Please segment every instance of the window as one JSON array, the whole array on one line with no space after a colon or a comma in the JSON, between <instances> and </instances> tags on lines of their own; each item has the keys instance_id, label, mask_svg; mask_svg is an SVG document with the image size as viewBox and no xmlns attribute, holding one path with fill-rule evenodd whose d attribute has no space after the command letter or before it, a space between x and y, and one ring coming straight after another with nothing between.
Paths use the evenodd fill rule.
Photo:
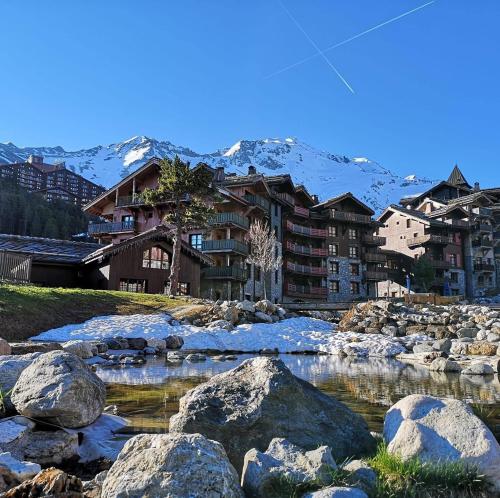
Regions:
<instances>
[{"instance_id":1,"label":"window","mask_svg":"<svg viewBox=\"0 0 500 498\"><path fill-rule=\"evenodd\" d=\"M330 273L334 274L338 274L339 272L339 264L340 263L331 261L329 264L329 269Z\"/></svg>"},{"instance_id":2,"label":"window","mask_svg":"<svg viewBox=\"0 0 500 498\"><path fill-rule=\"evenodd\" d=\"M456 272L451 272L450 277L450 281L453 283L458 283L458 273Z\"/></svg>"},{"instance_id":3,"label":"window","mask_svg":"<svg viewBox=\"0 0 500 498\"><path fill-rule=\"evenodd\" d=\"M349 257L352 258L358 258L359 254L359 248L356 246L349 246Z\"/></svg>"},{"instance_id":4,"label":"window","mask_svg":"<svg viewBox=\"0 0 500 498\"><path fill-rule=\"evenodd\" d=\"M190 284L187 282L178 282L178 294L182 295L186 295L186 296L190 294Z\"/></svg>"},{"instance_id":5,"label":"window","mask_svg":"<svg viewBox=\"0 0 500 498\"><path fill-rule=\"evenodd\" d=\"M339 293L339 281L333 280L334 281L329 281L329 291L332 293Z\"/></svg>"},{"instance_id":6,"label":"window","mask_svg":"<svg viewBox=\"0 0 500 498\"><path fill-rule=\"evenodd\" d=\"M328 252L330 256L337 256L338 254L338 244L329 244L328 248Z\"/></svg>"},{"instance_id":7,"label":"window","mask_svg":"<svg viewBox=\"0 0 500 498\"><path fill-rule=\"evenodd\" d=\"M279 272L277 269L275 272L275 284L278 284L279 282Z\"/></svg>"},{"instance_id":8,"label":"window","mask_svg":"<svg viewBox=\"0 0 500 498\"><path fill-rule=\"evenodd\" d=\"M260 281L261 279L261 271L260 267L254 265L254 280L256 281Z\"/></svg>"},{"instance_id":9,"label":"window","mask_svg":"<svg viewBox=\"0 0 500 498\"><path fill-rule=\"evenodd\" d=\"M335 225L329 225L328 228L328 236L331 237L337 237L337 226Z\"/></svg>"},{"instance_id":10,"label":"window","mask_svg":"<svg viewBox=\"0 0 500 498\"><path fill-rule=\"evenodd\" d=\"M356 229L351 229L351 227L348 231L348 238L351 240L356 240L358 237L358 230Z\"/></svg>"},{"instance_id":11,"label":"window","mask_svg":"<svg viewBox=\"0 0 500 498\"><path fill-rule=\"evenodd\" d=\"M406 226L407 228L411 228L411 219L407 219L406 222Z\"/></svg>"},{"instance_id":12,"label":"window","mask_svg":"<svg viewBox=\"0 0 500 498\"><path fill-rule=\"evenodd\" d=\"M146 292L147 280L141 279L120 279L119 288L122 291L141 293Z\"/></svg>"},{"instance_id":13,"label":"window","mask_svg":"<svg viewBox=\"0 0 500 498\"><path fill-rule=\"evenodd\" d=\"M357 294L359 294L360 287L359 282L350 282L350 290L352 295Z\"/></svg>"},{"instance_id":14,"label":"window","mask_svg":"<svg viewBox=\"0 0 500 498\"><path fill-rule=\"evenodd\" d=\"M359 264L350 264L350 273L355 276L359 276Z\"/></svg>"},{"instance_id":15,"label":"window","mask_svg":"<svg viewBox=\"0 0 500 498\"><path fill-rule=\"evenodd\" d=\"M148 249L143 252L143 256L142 267L144 268L161 269L165 270L169 268L169 257L168 253L159 247L153 247Z\"/></svg>"},{"instance_id":16,"label":"window","mask_svg":"<svg viewBox=\"0 0 500 498\"><path fill-rule=\"evenodd\" d=\"M192 234L189 236L189 240L191 247L201 251L203 239L202 234Z\"/></svg>"},{"instance_id":17,"label":"window","mask_svg":"<svg viewBox=\"0 0 500 498\"><path fill-rule=\"evenodd\" d=\"M457 265L457 255L455 254L450 254L449 256L449 260L450 264L452 267L456 267Z\"/></svg>"}]
</instances>

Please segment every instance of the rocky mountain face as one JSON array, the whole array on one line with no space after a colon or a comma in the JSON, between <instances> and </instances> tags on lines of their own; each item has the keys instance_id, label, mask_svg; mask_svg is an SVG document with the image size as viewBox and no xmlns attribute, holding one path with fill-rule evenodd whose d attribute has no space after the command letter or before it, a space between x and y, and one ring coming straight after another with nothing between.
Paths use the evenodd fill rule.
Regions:
<instances>
[{"instance_id":1,"label":"rocky mountain face","mask_svg":"<svg viewBox=\"0 0 500 498\"><path fill-rule=\"evenodd\" d=\"M137 136L122 142L105 146L101 145L76 151L67 151L61 147L18 147L11 143L0 143L0 164L26 160L30 154L41 155L49 163L64 161L69 168L89 179L106 187L111 186L153 157L172 157L176 154L193 165L203 161L212 166L224 166L227 172L246 174L249 165L255 165L259 172L272 175L289 173L297 184L304 184L311 193L317 193L322 200L350 191L377 211L405 196L421 193L432 185L433 181L413 175L399 176L374 161L359 157L352 158L319 150L295 138L250 140L242 140L230 147L207 154L200 154L186 147L178 146L168 141L161 141L143 136Z\"/></svg>"}]
</instances>

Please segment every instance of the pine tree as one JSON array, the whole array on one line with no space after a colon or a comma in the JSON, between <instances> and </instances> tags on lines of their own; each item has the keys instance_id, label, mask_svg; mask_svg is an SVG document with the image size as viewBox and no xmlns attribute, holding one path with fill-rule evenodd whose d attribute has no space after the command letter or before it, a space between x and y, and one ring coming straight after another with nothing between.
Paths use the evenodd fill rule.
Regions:
<instances>
[{"instance_id":1,"label":"pine tree","mask_svg":"<svg viewBox=\"0 0 500 498\"><path fill-rule=\"evenodd\" d=\"M413 266L413 270L415 281L426 293L431 286L435 276L435 272L430 262L427 257L423 256L417 260Z\"/></svg>"},{"instance_id":2,"label":"pine tree","mask_svg":"<svg viewBox=\"0 0 500 498\"><path fill-rule=\"evenodd\" d=\"M173 249L168 294L173 296L177 296L181 258L181 250L182 234L196 228L201 229L205 228L214 212L207 201L215 196L215 191L212 186L212 176L206 167L201 163L195 168L191 170L189 162L184 162L176 155L173 160L168 158L163 159L160 164L160 173L157 189L146 189L143 194L147 204L155 205L161 202L169 202L173 207L163 218L164 225L169 227L173 242Z\"/></svg>"}]
</instances>

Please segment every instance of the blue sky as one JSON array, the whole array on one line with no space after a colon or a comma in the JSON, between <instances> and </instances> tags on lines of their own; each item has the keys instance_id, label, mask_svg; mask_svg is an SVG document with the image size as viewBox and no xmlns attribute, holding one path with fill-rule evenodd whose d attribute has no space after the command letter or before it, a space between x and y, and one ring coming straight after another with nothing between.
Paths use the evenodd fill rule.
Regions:
<instances>
[{"instance_id":1,"label":"blue sky","mask_svg":"<svg viewBox=\"0 0 500 498\"><path fill-rule=\"evenodd\" d=\"M292 136L334 153L369 157L402 174L415 173L432 178L444 177L457 161L470 181L477 179L485 185L500 184L499 82L500 70L499 0L439 0L417 12L329 52L327 56L354 89L353 95L320 56L271 78L267 75L316 53L314 47L284 11L284 4L318 47L325 48L426 2L422 0L207 0L48 0L1 0L0 5L0 142L12 141L18 145L59 145L72 149L116 142L142 134L207 152L232 144L239 139Z\"/></svg>"}]
</instances>

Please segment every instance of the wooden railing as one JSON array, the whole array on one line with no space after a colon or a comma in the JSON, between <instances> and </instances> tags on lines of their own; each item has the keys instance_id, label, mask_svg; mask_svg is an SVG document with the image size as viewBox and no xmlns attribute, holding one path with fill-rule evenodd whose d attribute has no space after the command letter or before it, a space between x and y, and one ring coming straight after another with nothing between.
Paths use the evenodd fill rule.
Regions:
<instances>
[{"instance_id":1,"label":"wooden railing","mask_svg":"<svg viewBox=\"0 0 500 498\"><path fill-rule=\"evenodd\" d=\"M238 240L232 239L222 239L218 240L206 240L202 241L202 252L236 252L244 255L248 254L248 245Z\"/></svg>"},{"instance_id":2,"label":"wooden railing","mask_svg":"<svg viewBox=\"0 0 500 498\"><path fill-rule=\"evenodd\" d=\"M316 276L327 276L327 268L319 266L303 265L293 263L288 261L286 264L286 269L293 272L311 275Z\"/></svg>"},{"instance_id":3,"label":"wooden railing","mask_svg":"<svg viewBox=\"0 0 500 498\"><path fill-rule=\"evenodd\" d=\"M138 205L142 205L146 203L142 195L138 194L134 195L126 196L119 196L116 205L118 207L120 207Z\"/></svg>"},{"instance_id":4,"label":"wooden railing","mask_svg":"<svg viewBox=\"0 0 500 498\"><path fill-rule=\"evenodd\" d=\"M0 251L0 281L24 284L30 282L31 274L32 257L31 256L5 251Z\"/></svg>"},{"instance_id":5,"label":"wooden railing","mask_svg":"<svg viewBox=\"0 0 500 498\"><path fill-rule=\"evenodd\" d=\"M369 280L375 280L380 281L389 279L388 278L388 272L383 270L379 271L375 271L367 270L364 274L366 279Z\"/></svg>"},{"instance_id":6,"label":"wooden railing","mask_svg":"<svg viewBox=\"0 0 500 498\"><path fill-rule=\"evenodd\" d=\"M451 262L444 260L437 259L431 258L427 258L433 268L442 269L447 269L453 266Z\"/></svg>"},{"instance_id":7,"label":"wooden railing","mask_svg":"<svg viewBox=\"0 0 500 498\"><path fill-rule=\"evenodd\" d=\"M363 256L366 262L383 263L387 261L387 257L384 253L379 253L365 252Z\"/></svg>"},{"instance_id":8,"label":"wooden railing","mask_svg":"<svg viewBox=\"0 0 500 498\"><path fill-rule=\"evenodd\" d=\"M249 229L249 220L245 217L236 213L230 212L225 213L217 213L211 218L209 222L211 226L218 225L234 225L244 229Z\"/></svg>"},{"instance_id":9,"label":"wooden railing","mask_svg":"<svg viewBox=\"0 0 500 498\"><path fill-rule=\"evenodd\" d=\"M105 234L127 232L134 231L136 227L136 223L133 219L132 221L117 222L99 223L92 223L88 225L88 234L91 235Z\"/></svg>"},{"instance_id":10,"label":"wooden railing","mask_svg":"<svg viewBox=\"0 0 500 498\"><path fill-rule=\"evenodd\" d=\"M362 240L365 244L370 245L385 245L386 243L386 238L381 236L369 235L362 235Z\"/></svg>"},{"instance_id":11,"label":"wooden railing","mask_svg":"<svg viewBox=\"0 0 500 498\"><path fill-rule=\"evenodd\" d=\"M232 279L244 281L248 279L247 271L241 267L235 266L225 266L223 267L212 267L206 268L202 270L202 274L203 278L210 279Z\"/></svg>"},{"instance_id":12,"label":"wooden railing","mask_svg":"<svg viewBox=\"0 0 500 498\"><path fill-rule=\"evenodd\" d=\"M295 200L293 196L287 193L279 192L274 192L275 196L284 202L292 206L294 206L295 202Z\"/></svg>"},{"instance_id":13,"label":"wooden railing","mask_svg":"<svg viewBox=\"0 0 500 498\"><path fill-rule=\"evenodd\" d=\"M326 248L315 248L307 246L304 246L288 241L286 243L286 249L297 254L307 255L308 256L325 257L329 254Z\"/></svg>"},{"instance_id":14,"label":"wooden railing","mask_svg":"<svg viewBox=\"0 0 500 498\"><path fill-rule=\"evenodd\" d=\"M330 212L330 218L340 221L344 221L357 223L368 224L372 222L372 220L370 216L353 213L331 209Z\"/></svg>"},{"instance_id":15,"label":"wooden railing","mask_svg":"<svg viewBox=\"0 0 500 498\"><path fill-rule=\"evenodd\" d=\"M327 296L328 291L326 287L319 287L299 285L287 283L285 287L286 291L289 295L294 295L300 297L306 297L321 298Z\"/></svg>"},{"instance_id":16,"label":"wooden railing","mask_svg":"<svg viewBox=\"0 0 500 498\"><path fill-rule=\"evenodd\" d=\"M453 238L448 236L435 235L429 234L424 235L407 239L407 246L411 247L413 246L417 246L430 243L447 245L449 244L453 244Z\"/></svg>"},{"instance_id":17,"label":"wooden railing","mask_svg":"<svg viewBox=\"0 0 500 498\"><path fill-rule=\"evenodd\" d=\"M456 219L447 219L449 220L445 220L445 223L457 228L463 229L467 229L471 227L469 221L462 220Z\"/></svg>"},{"instance_id":18,"label":"wooden railing","mask_svg":"<svg viewBox=\"0 0 500 498\"><path fill-rule=\"evenodd\" d=\"M474 265L474 270L477 271L482 271L491 272L495 271L495 265L491 263L485 262L475 262Z\"/></svg>"},{"instance_id":19,"label":"wooden railing","mask_svg":"<svg viewBox=\"0 0 500 498\"><path fill-rule=\"evenodd\" d=\"M327 235L327 230L308 227L296 224L287 220L286 227L287 229L295 233L312 237L318 237L325 238Z\"/></svg>"},{"instance_id":20,"label":"wooden railing","mask_svg":"<svg viewBox=\"0 0 500 498\"><path fill-rule=\"evenodd\" d=\"M269 211L270 207L270 202L266 199L259 195L255 194L244 194L245 201L246 200L251 204L255 205L265 210L265 211Z\"/></svg>"},{"instance_id":21,"label":"wooden railing","mask_svg":"<svg viewBox=\"0 0 500 498\"><path fill-rule=\"evenodd\" d=\"M301 207L302 206L294 206L294 214L300 216L304 217L309 218L310 213L309 209Z\"/></svg>"}]
</instances>

